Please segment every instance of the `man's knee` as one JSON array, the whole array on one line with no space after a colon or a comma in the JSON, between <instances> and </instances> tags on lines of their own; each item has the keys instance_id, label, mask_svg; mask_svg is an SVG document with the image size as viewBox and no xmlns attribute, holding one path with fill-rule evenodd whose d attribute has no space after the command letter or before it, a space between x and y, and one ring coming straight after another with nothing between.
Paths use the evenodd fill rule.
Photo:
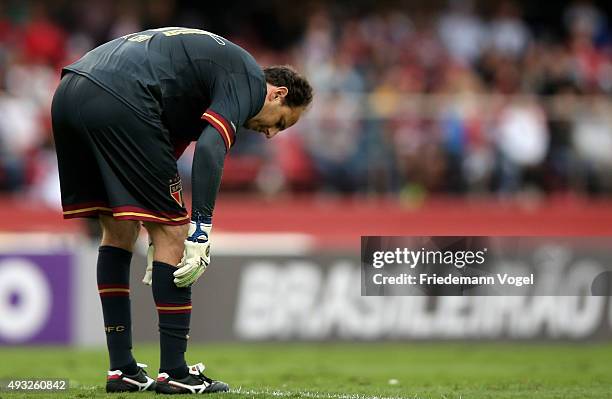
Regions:
<instances>
[{"instance_id":1,"label":"man's knee","mask_svg":"<svg viewBox=\"0 0 612 399\"><path fill-rule=\"evenodd\" d=\"M154 223L145 223L145 227L149 233L151 240L155 247L154 260L173 265L177 265L183 255L184 245L184 241L188 232L188 225L173 226Z\"/></svg>"},{"instance_id":2,"label":"man's knee","mask_svg":"<svg viewBox=\"0 0 612 399\"><path fill-rule=\"evenodd\" d=\"M100 221L103 232L102 241L101 245L105 245L117 247L130 251L132 251L134 243L137 240L140 229L140 222L128 220L116 220L109 216L101 216Z\"/></svg>"},{"instance_id":3,"label":"man's knee","mask_svg":"<svg viewBox=\"0 0 612 399\"><path fill-rule=\"evenodd\" d=\"M179 226L149 223L145 223L145 226L150 235L154 245L168 245L173 246L178 245L182 245L187 235L188 229L188 225L177 225Z\"/></svg>"}]
</instances>

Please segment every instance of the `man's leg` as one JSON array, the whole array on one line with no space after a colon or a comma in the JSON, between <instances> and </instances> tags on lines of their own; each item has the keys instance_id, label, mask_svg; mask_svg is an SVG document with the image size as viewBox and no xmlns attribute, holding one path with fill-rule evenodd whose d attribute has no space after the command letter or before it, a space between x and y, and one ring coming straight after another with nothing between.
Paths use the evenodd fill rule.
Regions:
<instances>
[{"instance_id":1,"label":"man's leg","mask_svg":"<svg viewBox=\"0 0 612 399\"><path fill-rule=\"evenodd\" d=\"M160 345L160 373L166 373L173 378L181 379L187 376L189 372L185 359L191 314L191 287L179 288L173 282L174 278L173 274L183 254L184 246L184 241L187 235L188 225L173 226L154 223L144 223L155 247L152 278L152 288L159 319Z\"/></svg>"},{"instance_id":2,"label":"man's leg","mask_svg":"<svg viewBox=\"0 0 612 399\"><path fill-rule=\"evenodd\" d=\"M129 272L133 246L138 236L141 222L115 220L110 216L100 215L100 221L103 232L102 241L100 246L97 267L97 280L103 311L105 329L110 361L110 370L121 370L124 374L133 375L138 372L138 367L132 355L131 319L129 291Z\"/></svg>"}]
</instances>

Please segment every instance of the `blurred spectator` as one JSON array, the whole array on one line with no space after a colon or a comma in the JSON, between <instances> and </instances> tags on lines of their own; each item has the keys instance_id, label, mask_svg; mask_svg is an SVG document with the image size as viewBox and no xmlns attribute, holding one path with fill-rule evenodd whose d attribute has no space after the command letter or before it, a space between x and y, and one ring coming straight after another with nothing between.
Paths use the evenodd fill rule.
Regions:
<instances>
[{"instance_id":1,"label":"blurred spectator","mask_svg":"<svg viewBox=\"0 0 612 399\"><path fill-rule=\"evenodd\" d=\"M503 109L498 119L497 134L497 144L499 151L498 164L498 188L501 193L516 192L521 188L521 183L525 178L527 172L532 172L532 176L537 173L536 168L541 165L548 150L549 136L543 113L539 106L531 101L519 104L510 104Z\"/></svg>"},{"instance_id":2,"label":"blurred spectator","mask_svg":"<svg viewBox=\"0 0 612 399\"><path fill-rule=\"evenodd\" d=\"M526 49L530 39L530 34L526 25L520 18L520 11L517 5L511 1L502 1L499 6L497 14L490 25L488 34L490 42L490 46L498 53L503 56L514 59L522 55Z\"/></svg>"},{"instance_id":3,"label":"blurred spectator","mask_svg":"<svg viewBox=\"0 0 612 399\"><path fill-rule=\"evenodd\" d=\"M110 37L119 37L131 33L137 32L142 30L142 26L140 20L140 16L142 12L140 8L141 3L132 1L121 1L116 4L116 8L114 13L116 17L110 29Z\"/></svg>"},{"instance_id":4,"label":"blurred spectator","mask_svg":"<svg viewBox=\"0 0 612 399\"><path fill-rule=\"evenodd\" d=\"M29 20L24 25L21 33L22 47L22 51L21 55L26 62L33 64L39 64L51 66L59 66L64 59L65 54L64 51L65 34L63 30L52 21L49 18L47 6L41 1L31 2L29 9Z\"/></svg>"},{"instance_id":5,"label":"blurred spectator","mask_svg":"<svg viewBox=\"0 0 612 399\"><path fill-rule=\"evenodd\" d=\"M57 182L49 116L51 98L59 77L59 69L102 42L145 28L186 24L216 31L249 49L261 64L293 63L311 79L316 95L306 118L280 138L267 142L244 131L227 161L223 189L275 194L287 191L315 191L332 193L413 196L432 194L517 193L527 189L548 193L612 194L612 120L612 44L607 13L590 0L563 1L552 11L549 4L532 3L525 9L526 0L502 0L491 5L471 0L434 0L435 6L397 2L347 4L307 1L289 13L283 2L242 2L239 11L223 14L226 7L202 6L196 2L104 0L51 2L41 1L0 1L0 190L18 195L28 194L56 207ZM541 10L555 19L546 28L526 11ZM190 150L178 163L188 188L190 164Z\"/></svg>"},{"instance_id":6,"label":"blurred spectator","mask_svg":"<svg viewBox=\"0 0 612 399\"><path fill-rule=\"evenodd\" d=\"M589 0L576 0L566 9L564 15L564 21L565 29L573 35L585 35L591 40L595 41L607 39L607 17Z\"/></svg>"},{"instance_id":7,"label":"blurred spectator","mask_svg":"<svg viewBox=\"0 0 612 399\"><path fill-rule=\"evenodd\" d=\"M584 107L574 121L573 132L573 141L580 164L576 172L581 174L579 181L583 183L582 189L595 194L608 193L612 191L612 181L610 177L612 170L612 128L612 114L610 110L610 105L607 99L597 98Z\"/></svg>"},{"instance_id":8,"label":"blurred spectator","mask_svg":"<svg viewBox=\"0 0 612 399\"><path fill-rule=\"evenodd\" d=\"M484 24L480 17L474 11L473 0L449 0L449 9L441 15L438 26L439 35L442 41L448 50L451 56L457 61L468 64L473 62L480 56L486 39L486 32Z\"/></svg>"}]
</instances>

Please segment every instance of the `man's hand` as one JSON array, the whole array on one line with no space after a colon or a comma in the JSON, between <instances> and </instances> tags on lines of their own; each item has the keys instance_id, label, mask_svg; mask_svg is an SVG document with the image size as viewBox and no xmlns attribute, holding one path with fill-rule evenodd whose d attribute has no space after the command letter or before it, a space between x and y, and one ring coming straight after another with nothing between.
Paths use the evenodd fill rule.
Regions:
<instances>
[{"instance_id":1,"label":"man's hand","mask_svg":"<svg viewBox=\"0 0 612 399\"><path fill-rule=\"evenodd\" d=\"M185 242L185 248L183 257L178 265L178 269L173 273L175 278L174 283L179 287L184 287L191 286L204 272L206 268L210 263L210 236L212 228L212 224L206 224L199 222L191 221L189 228L188 236Z\"/></svg>"}]
</instances>

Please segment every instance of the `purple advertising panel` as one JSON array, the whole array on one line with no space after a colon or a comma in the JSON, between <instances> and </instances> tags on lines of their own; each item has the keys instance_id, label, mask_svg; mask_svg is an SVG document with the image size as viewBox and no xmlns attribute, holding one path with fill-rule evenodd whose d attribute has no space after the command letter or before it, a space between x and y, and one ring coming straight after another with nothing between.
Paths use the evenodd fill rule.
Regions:
<instances>
[{"instance_id":1,"label":"purple advertising panel","mask_svg":"<svg viewBox=\"0 0 612 399\"><path fill-rule=\"evenodd\" d=\"M73 313L72 283L74 255L69 253L36 254L14 253L2 253L0 257L0 345L37 344L68 344L72 338L71 330Z\"/></svg>"}]
</instances>

